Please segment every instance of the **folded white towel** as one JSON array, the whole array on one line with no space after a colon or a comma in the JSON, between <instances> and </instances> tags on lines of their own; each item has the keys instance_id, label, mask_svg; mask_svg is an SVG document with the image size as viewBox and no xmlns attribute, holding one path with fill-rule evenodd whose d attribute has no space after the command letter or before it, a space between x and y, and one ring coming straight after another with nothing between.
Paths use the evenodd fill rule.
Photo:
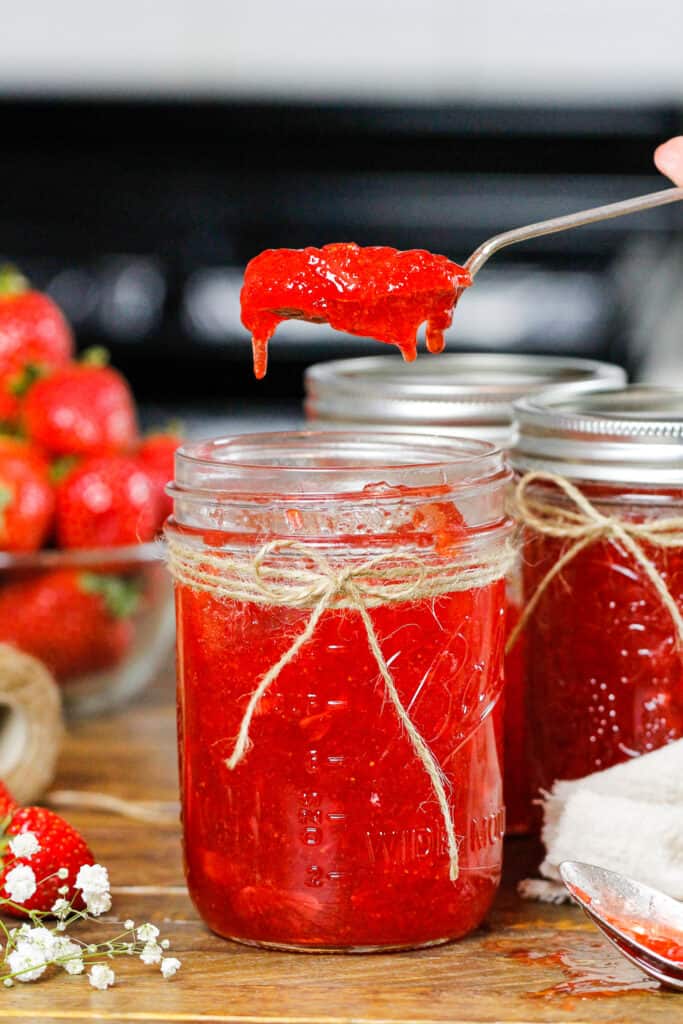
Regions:
<instances>
[{"instance_id":1,"label":"folded white towel","mask_svg":"<svg viewBox=\"0 0 683 1024\"><path fill-rule=\"evenodd\" d=\"M683 739L654 752L575 781L558 781L543 800L544 822L542 837L547 852L539 871L546 879L559 880L558 866L564 860L579 860L620 872L659 889L676 898L683 899ZM532 898L541 896L532 887L523 886L521 891Z\"/></svg>"}]
</instances>

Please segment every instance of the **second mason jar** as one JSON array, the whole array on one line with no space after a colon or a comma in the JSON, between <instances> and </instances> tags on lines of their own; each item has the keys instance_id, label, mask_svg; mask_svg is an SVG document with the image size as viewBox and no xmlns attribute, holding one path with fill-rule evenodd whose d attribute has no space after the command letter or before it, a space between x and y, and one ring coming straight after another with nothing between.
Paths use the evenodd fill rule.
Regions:
<instances>
[{"instance_id":1,"label":"second mason jar","mask_svg":"<svg viewBox=\"0 0 683 1024\"><path fill-rule=\"evenodd\" d=\"M556 780L579 778L650 751L683 736L683 391L633 386L569 399L556 393L518 403L519 439L512 457L518 477L516 504L523 525L524 605L521 636L526 638L527 701L531 774L535 791L548 790Z\"/></svg>"},{"instance_id":2,"label":"second mason jar","mask_svg":"<svg viewBox=\"0 0 683 1024\"><path fill-rule=\"evenodd\" d=\"M208 925L223 936L268 947L314 950L400 949L456 939L478 925L491 904L500 876L504 815L500 763L504 580L511 556L504 498L510 476L501 452L485 442L407 436L287 433L245 436L186 446L177 453L173 516L165 529L177 597L179 733L185 862L190 894Z\"/></svg>"},{"instance_id":3,"label":"second mason jar","mask_svg":"<svg viewBox=\"0 0 683 1024\"><path fill-rule=\"evenodd\" d=\"M449 353L407 364L398 357L383 356L332 361L311 366L305 376L307 418L317 426L331 427L449 433L488 440L508 450L515 441L513 402L552 386L561 386L573 394L626 383L625 372L617 365L586 359L512 353ZM505 793L507 832L525 833L532 822L532 800L526 766L527 728L524 709L523 670L525 641L522 637L506 659L505 736ZM513 570L508 581L508 626L513 629L520 611L520 575Z\"/></svg>"}]
</instances>

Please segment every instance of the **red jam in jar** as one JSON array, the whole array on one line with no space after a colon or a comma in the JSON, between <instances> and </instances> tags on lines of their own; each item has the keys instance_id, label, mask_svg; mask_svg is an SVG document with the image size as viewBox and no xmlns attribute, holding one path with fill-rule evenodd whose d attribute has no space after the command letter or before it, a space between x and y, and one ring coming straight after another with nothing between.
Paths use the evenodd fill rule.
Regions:
<instances>
[{"instance_id":1,"label":"red jam in jar","mask_svg":"<svg viewBox=\"0 0 683 1024\"><path fill-rule=\"evenodd\" d=\"M559 384L573 394L626 383L623 369L615 365L592 360L540 355L459 352L442 354L437 360L406 365L400 358L383 356L330 361L313 365L305 372L306 418L318 428L435 432L486 440L508 450L514 442L513 401ZM526 638L523 634L505 659L504 789L507 834L528 832L532 822L532 805L527 756L527 718L525 700L524 650ZM521 573L516 565L508 577L507 614L508 630L513 628L521 613Z\"/></svg>"},{"instance_id":2,"label":"red jam in jar","mask_svg":"<svg viewBox=\"0 0 683 1024\"><path fill-rule=\"evenodd\" d=\"M175 512L167 527L170 565L176 580L177 604L180 760L186 873L191 896L208 926L225 937L274 948L348 950L408 948L459 938L477 926L488 910L499 882L504 824L501 771L501 708L505 570L510 527L504 513L504 494L509 478L501 453L490 444L439 438L304 433L255 435L187 446L176 455ZM457 878L453 882L446 824L432 780L399 718L371 645L356 586L401 704L441 772L457 843ZM278 664L283 665L256 703L245 754L232 769L228 765L248 704L260 682ZM290 656L314 614L318 617L308 639ZM342 591L327 591L331 577Z\"/></svg>"},{"instance_id":3,"label":"red jam in jar","mask_svg":"<svg viewBox=\"0 0 683 1024\"><path fill-rule=\"evenodd\" d=\"M635 388L601 392L573 400L554 396L519 403L520 436L513 458L523 486L521 517L524 522L524 602L535 602L524 630L528 723L533 788L548 790L557 779L577 779L683 738L683 657L676 614L683 612L683 487L683 392L652 388Z\"/></svg>"}]
</instances>

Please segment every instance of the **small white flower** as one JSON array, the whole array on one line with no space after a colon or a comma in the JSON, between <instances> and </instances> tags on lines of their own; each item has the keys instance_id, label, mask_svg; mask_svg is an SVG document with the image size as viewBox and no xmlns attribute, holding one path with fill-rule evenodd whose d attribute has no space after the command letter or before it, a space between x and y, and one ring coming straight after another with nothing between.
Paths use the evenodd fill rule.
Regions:
<instances>
[{"instance_id":1,"label":"small white flower","mask_svg":"<svg viewBox=\"0 0 683 1024\"><path fill-rule=\"evenodd\" d=\"M64 918L70 909L70 904L65 898L58 898L53 904L50 912L59 918Z\"/></svg>"},{"instance_id":2,"label":"small white flower","mask_svg":"<svg viewBox=\"0 0 683 1024\"><path fill-rule=\"evenodd\" d=\"M111 896L109 892L91 892L83 890L83 895L88 913L96 917L101 915L106 912L111 908L112 902Z\"/></svg>"},{"instance_id":3,"label":"small white flower","mask_svg":"<svg viewBox=\"0 0 683 1024\"><path fill-rule=\"evenodd\" d=\"M37 950L33 953L29 951L27 946L27 951L21 950L14 950L8 955L7 960L11 973L16 975L18 980L22 982L29 982L37 979L45 972L47 965L41 958Z\"/></svg>"},{"instance_id":4,"label":"small white flower","mask_svg":"<svg viewBox=\"0 0 683 1024\"><path fill-rule=\"evenodd\" d=\"M57 941L51 931L44 927L29 927L18 934L16 945L16 949L24 953L40 957L40 961L50 961L54 957Z\"/></svg>"},{"instance_id":5,"label":"small white flower","mask_svg":"<svg viewBox=\"0 0 683 1024\"><path fill-rule=\"evenodd\" d=\"M89 944L86 948L87 953L91 955L93 955L97 953L98 949L97 945L95 944Z\"/></svg>"},{"instance_id":6,"label":"small white flower","mask_svg":"<svg viewBox=\"0 0 683 1024\"><path fill-rule=\"evenodd\" d=\"M68 884L63 886L59 887L57 891L60 896L66 896L69 892L69 888Z\"/></svg>"},{"instance_id":7,"label":"small white flower","mask_svg":"<svg viewBox=\"0 0 683 1024\"><path fill-rule=\"evenodd\" d=\"M69 872L66 867L62 867L58 869L57 874L58 878L65 880L69 877ZM62 887L67 891L68 891L68 887Z\"/></svg>"},{"instance_id":8,"label":"small white flower","mask_svg":"<svg viewBox=\"0 0 683 1024\"><path fill-rule=\"evenodd\" d=\"M161 962L160 969L164 979L169 979L176 974L181 965L181 961L179 959L171 957L164 957Z\"/></svg>"},{"instance_id":9,"label":"small white flower","mask_svg":"<svg viewBox=\"0 0 683 1024\"><path fill-rule=\"evenodd\" d=\"M161 947L154 941L146 943L140 955L140 960L147 965L152 965L159 964L162 959L162 952Z\"/></svg>"},{"instance_id":10,"label":"small white flower","mask_svg":"<svg viewBox=\"0 0 683 1024\"><path fill-rule=\"evenodd\" d=\"M3 983L5 987L12 987L14 983L12 979L8 977L4 979Z\"/></svg>"},{"instance_id":11,"label":"small white flower","mask_svg":"<svg viewBox=\"0 0 683 1024\"><path fill-rule=\"evenodd\" d=\"M54 958L64 969L68 974L75 975L84 972L84 963L81 956L82 952L82 948L76 943L72 941L67 937L58 937L56 940Z\"/></svg>"},{"instance_id":12,"label":"small white flower","mask_svg":"<svg viewBox=\"0 0 683 1024\"><path fill-rule=\"evenodd\" d=\"M139 940L145 942L154 942L160 934L159 929L151 923L146 923L137 928L136 935Z\"/></svg>"},{"instance_id":13,"label":"small white flower","mask_svg":"<svg viewBox=\"0 0 683 1024\"><path fill-rule=\"evenodd\" d=\"M10 840L9 846L11 851L15 857L29 859L42 849L35 834L31 831L26 831L19 834Z\"/></svg>"},{"instance_id":14,"label":"small white flower","mask_svg":"<svg viewBox=\"0 0 683 1024\"><path fill-rule=\"evenodd\" d=\"M74 886L85 894L86 892L103 894L109 892L110 886L107 869L101 865L96 864L92 865L82 865L78 872Z\"/></svg>"},{"instance_id":15,"label":"small white flower","mask_svg":"<svg viewBox=\"0 0 683 1024\"><path fill-rule=\"evenodd\" d=\"M62 966L67 973L71 975L77 975L83 973L85 968L84 962L81 958L75 957L74 959L70 959L64 962Z\"/></svg>"},{"instance_id":16,"label":"small white flower","mask_svg":"<svg viewBox=\"0 0 683 1024\"><path fill-rule=\"evenodd\" d=\"M115 975L113 970L105 964L94 964L91 969L88 976L92 987L101 990L105 990L115 984Z\"/></svg>"},{"instance_id":17,"label":"small white flower","mask_svg":"<svg viewBox=\"0 0 683 1024\"><path fill-rule=\"evenodd\" d=\"M36 890L36 879L33 869L27 865L19 865L9 871L5 879L4 887L10 898L14 902L19 903L23 903L32 897Z\"/></svg>"},{"instance_id":18,"label":"small white flower","mask_svg":"<svg viewBox=\"0 0 683 1024\"><path fill-rule=\"evenodd\" d=\"M161 940L160 944L163 950L168 950L170 946L170 942L168 938Z\"/></svg>"},{"instance_id":19,"label":"small white flower","mask_svg":"<svg viewBox=\"0 0 683 1024\"><path fill-rule=\"evenodd\" d=\"M135 922L131 919L127 919L124 923L124 928L127 930L133 930L135 926Z\"/></svg>"}]
</instances>

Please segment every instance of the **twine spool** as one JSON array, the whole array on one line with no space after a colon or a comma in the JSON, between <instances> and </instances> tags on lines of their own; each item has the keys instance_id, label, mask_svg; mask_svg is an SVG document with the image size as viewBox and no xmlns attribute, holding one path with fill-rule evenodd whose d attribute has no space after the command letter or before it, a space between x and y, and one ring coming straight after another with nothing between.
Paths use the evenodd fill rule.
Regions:
<instances>
[{"instance_id":1,"label":"twine spool","mask_svg":"<svg viewBox=\"0 0 683 1024\"><path fill-rule=\"evenodd\" d=\"M258 683L249 698L230 757L224 762L229 770L235 770L248 753L251 744L250 727L262 696L314 635L325 611L342 608L359 614L387 698L429 780L443 820L447 841L450 881L455 882L459 875L458 843L448 794L449 783L443 770L403 704L385 658L369 612L372 607L434 598L447 593L484 587L506 576L515 555L509 544L501 545L485 559L458 558L447 562L433 562L408 550L396 550L361 561L339 565L329 560L320 550L296 540L280 540L267 543L253 557L204 550L170 537L168 545L168 567L177 582L193 590L207 593L219 600L245 601L274 606L305 609L310 613L304 629Z\"/></svg>"},{"instance_id":2,"label":"twine spool","mask_svg":"<svg viewBox=\"0 0 683 1024\"><path fill-rule=\"evenodd\" d=\"M64 732L59 688L50 672L39 660L7 644L0 644L0 777L16 800L24 804L31 803L41 796L54 777L57 758Z\"/></svg>"}]
</instances>

